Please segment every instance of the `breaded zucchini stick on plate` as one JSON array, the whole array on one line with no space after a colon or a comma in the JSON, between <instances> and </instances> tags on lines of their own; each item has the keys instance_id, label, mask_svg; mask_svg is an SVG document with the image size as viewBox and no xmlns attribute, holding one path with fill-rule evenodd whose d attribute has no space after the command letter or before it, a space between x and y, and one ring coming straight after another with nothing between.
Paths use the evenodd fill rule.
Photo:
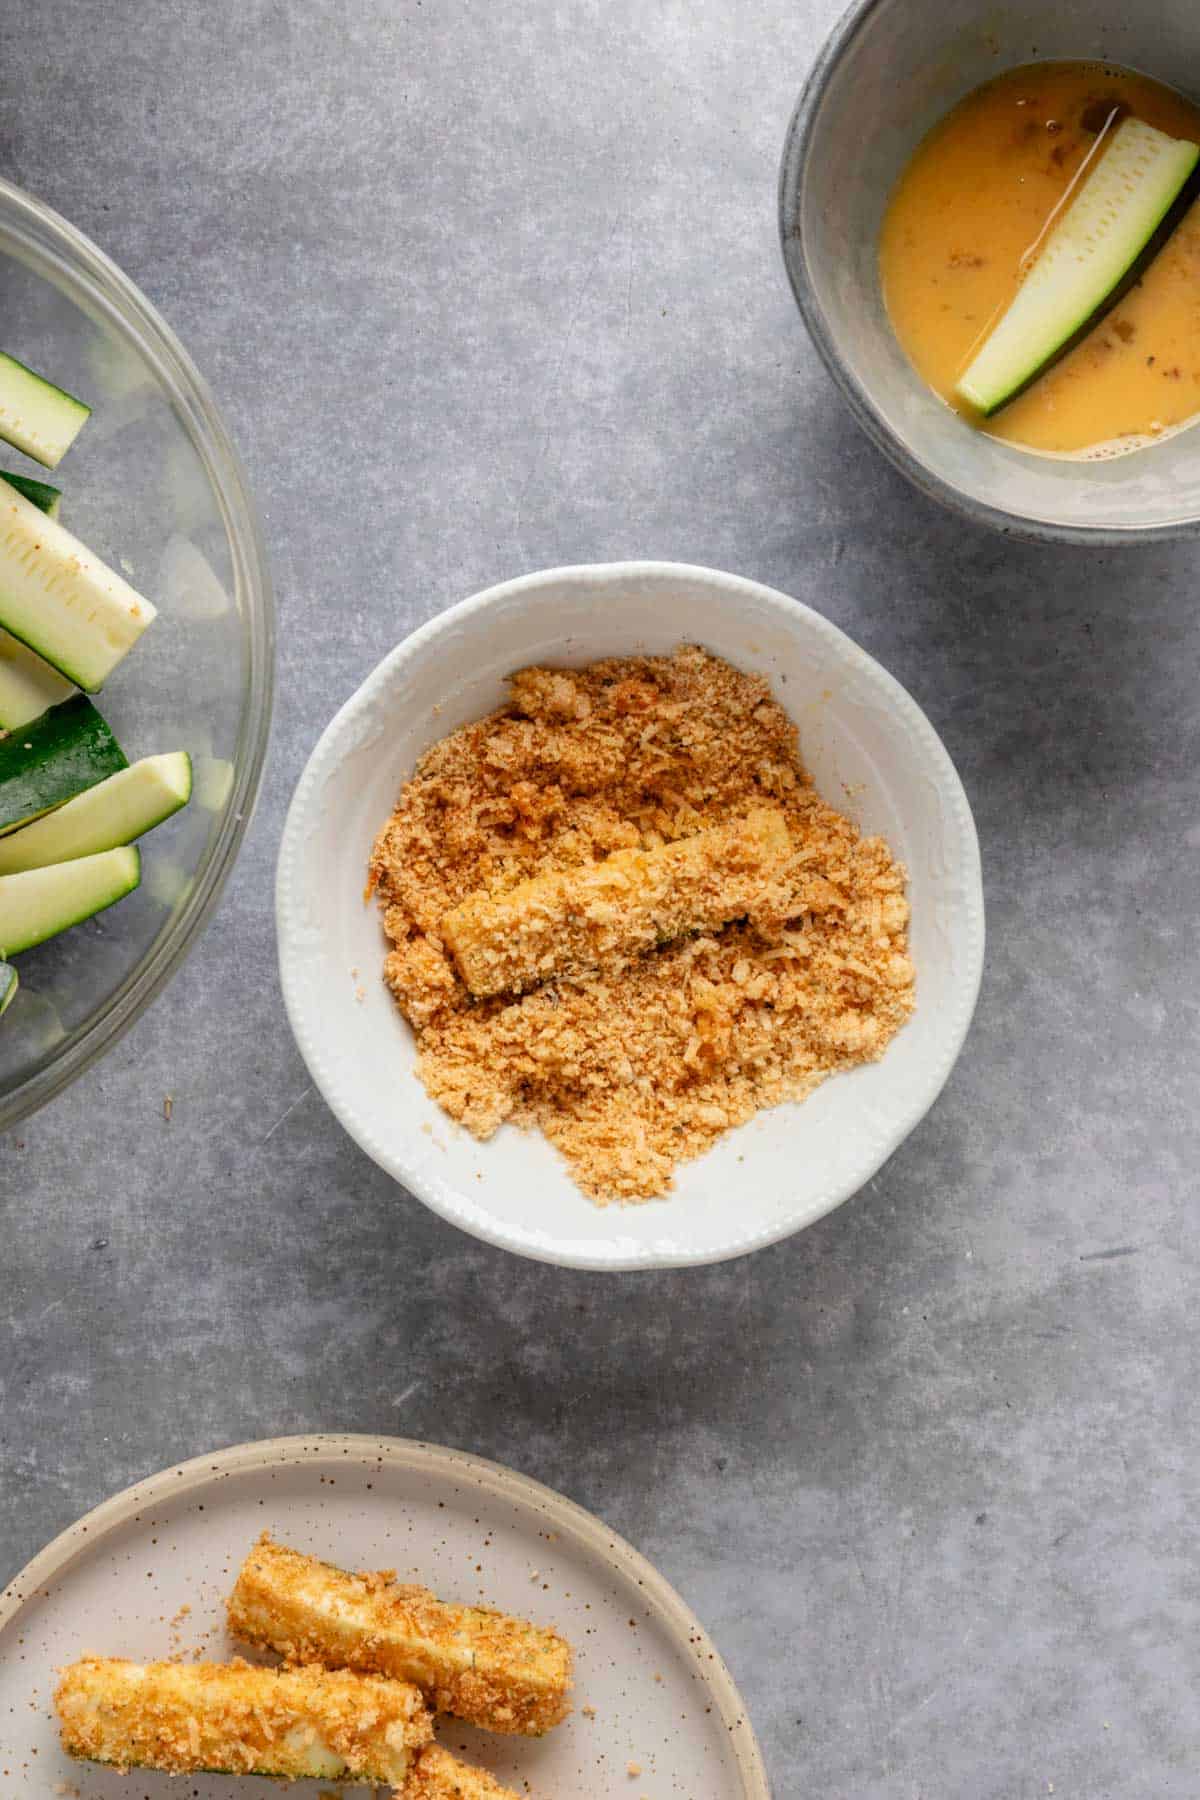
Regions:
<instances>
[{"instance_id":1,"label":"breaded zucchini stick on plate","mask_svg":"<svg viewBox=\"0 0 1200 1800\"><path fill-rule=\"evenodd\" d=\"M293 1662L314 1662L394 1677L417 1684L434 1708L498 1732L542 1735L569 1712L572 1652L560 1634L490 1610L442 1603L424 1588L397 1584L390 1573L352 1574L276 1544L266 1535L248 1554L228 1605L232 1633L251 1644L275 1650Z\"/></svg>"},{"instance_id":2,"label":"breaded zucchini stick on plate","mask_svg":"<svg viewBox=\"0 0 1200 1800\"><path fill-rule=\"evenodd\" d=\"M432 1744L417 1755L413 1770L399 1800L521 1800L514 1791L504 1786L488 1773L463 1764L436 1744Z\"/></svg>"},{"instance_id":3,"label":"breaded zucchini stick on plate","mask_svg":"<svg viewBox=\"0 0 1200 1800\"><path fill-rule=\"evenodd\" d=\"M240 1660L227 1665L140 1664L120 1659L90 1658L64 1669L56 1697L63 1747L71 1756L125 1768L142 1767L174 1773L212 1772L267 1775L404 1788L420 1752L433 1738L430 1716L418 1689L407 1683L316 1667L281 1670L254 1667Z\"/></svg>"},{"instance_id":4,"label":"breaded zucchini stick on plate","mask_svg":"<svg viewBox=\"0 0 1200 1800\"><path fill-rule=\"evenodd\" d=\"M749 813L745 819L725 823L650 850L619 850L594 865L536 876L499 895L473 894L443 916L439 930L469 990L477 997L521 992L555 976L578 975L616 961L623 962L692 931L717 929L737 917L752 915L792 849L788 829L780 810L764 806Z\"/></svg>"}]
</instances>

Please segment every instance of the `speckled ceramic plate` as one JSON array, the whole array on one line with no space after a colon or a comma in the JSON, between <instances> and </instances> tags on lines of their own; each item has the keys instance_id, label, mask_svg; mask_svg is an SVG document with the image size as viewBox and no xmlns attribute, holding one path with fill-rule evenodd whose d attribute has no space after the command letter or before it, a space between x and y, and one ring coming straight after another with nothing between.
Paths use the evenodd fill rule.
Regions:
<instances>
[{"instance_id":1,"label":"speckled ceramic plate","mask_svg":"<svg viewBox=\"0 0 1200 1800\"><path fill-rule=\"evenodd\" d=\"M443 1217L494 1244L550 1262L586 1268L623 1269L703 1264L761 1248L819 1219L870 1179L935 1101L962 1046L978 994L984 949L984 906L978 845L968 801L948 754L928 720L898 683L826 618L780 593L730 574L680 564L640 562L549 570L507 582L454 606L414 633L381 663L325 730L296 789L282 841L276 886L280 969L289 1019L313 1080L345 1128L375 1161ZM386 946L375 907L362 898L369 852L405 780L430 744L502 703L507 674L531 662L581 666L604 656L665 653L686 641L701 643L742 669L763 674L800 729L801 753L821 793L891 845L908 867L918 1011L880 1061L828 1081L805 1101L765 1111L678 1171L673 1193L644 1205L597 1207L573 1184L563 1160L541 1135L506 1126L484 1145L447 1119L416 1079L416 1044L381 978Z\"/></svg>"},{"instance_id":2,"label":"speckled ceramic plate","mask_svg":"<svg viewBox=\"0 0 1200 1800\"><path fill-rule=\"evenodd\" d=\"M560 1628L576 1647L575 1712L542 1741L495 1737L447 1720L438 1732L443 1744L542 1800L771 1800L762 1760L737 1690L706 1633L668 1584L632 1548L572 1502L521 1475L456 1451L405 1440L318 1435L241 1446L167 1470L104 1503L47 1547L0 1596L0 1791L6 1800L76 1791L82 1800L182 1800L233 1800L271 1791L260 1781L211 1776L178 1781L140 1771L134 1779L73 1762L60 1752L50 1708L55 1668L87 1651L153 1660L182 1653L221 1659L235 1650L224 1629L224 1601L243 1555L266 1526L280 1539L351 1567L389 1567L463 1603L486 1603ZM314 1800L329 1784L293 1783L295 1800Z\"/></svg>"}]
</instances>

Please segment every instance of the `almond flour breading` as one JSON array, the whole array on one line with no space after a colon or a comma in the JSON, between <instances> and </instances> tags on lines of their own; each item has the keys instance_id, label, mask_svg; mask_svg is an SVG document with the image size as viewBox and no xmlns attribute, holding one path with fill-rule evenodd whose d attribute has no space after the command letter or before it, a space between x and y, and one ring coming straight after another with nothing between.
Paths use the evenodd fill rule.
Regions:
<instances>
[{"instance_id":1,"label":"almond flour breading","mask_svg":"<svg viewBox=\"0 0 1200 1800\"><path fill-rule=\"evenodd\" d=\"M369 875L392 947L384 977L418 1037L420 1075L433 1099L482 1139L506 1120L539 1128L563 1153L578 1184L597 1201L644 1199L670 1190L674 1168L765 1107L804 1096L830 1074L878 1058L914 1008L914 972L908 956L905 873L881 840L867 838L816 794L800 761L796 729L761 678L744 674L694 645L666 657L615 659L577 671L530 668L512 676L507 706L438 743L423 757L374 847ZM678 936L630 960L619 944L595 972L555 977L524 993L473 997L447 944L447 917L468 902L482 910L533 878L592 871L616 851L648 851L732 823L764 807L783 815L791 853L764 866L758 888L740 895L735 922Z\"/></svg>"}]
</instances>

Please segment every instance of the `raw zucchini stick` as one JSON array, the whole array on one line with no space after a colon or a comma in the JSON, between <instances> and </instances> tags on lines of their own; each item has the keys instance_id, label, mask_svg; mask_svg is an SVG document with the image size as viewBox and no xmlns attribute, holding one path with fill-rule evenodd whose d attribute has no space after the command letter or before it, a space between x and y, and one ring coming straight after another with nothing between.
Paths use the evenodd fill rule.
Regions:
<instances>
[{"instance_id":1,"label":"raw zucchini stick","mask_svg":"<svg viewBox=\"0 0 1200 1800\"><path fill-rule=\"evenodd\" d=\"M49 484L8 471L0 471L0 479L7 483L26 498L40 510L52 518L59 518L62 490Z\"/></svg>"},{"instance_id":2,"label":"raw zucchini stick","mask_svg":"<svg viewBox=\"0 0 1200 1800\"><path fill-rule=\"evenodd\" d=\"M74 691L73 685L20 641L0 629L0 731L10 731L24 726L67 699Z\"/></svg>"},{"instance_id":3,"label":"raw zucchini stick","mask_svg":"<svg viewBox=\"0 0 1200 1800\"><path fill-rule=\"evenodd\" d=\"M11 729L27 723L69 696L73 686L48 664L7 632L0 631L0 729ZM51 518L59 518L61 491L51 485L6 471L0 471L0 478Z\"/></svg>"},{"instance_id":4,"label":"raw zucchini stick","mask_svg":"<svg viewBox=\"0 0 1200 1800\"><path fill-rule=\"evenodd\" d=\"M77 694L27 725L0 737L0 836L18 829L127 767L126 758L103 717L83 694Z\"/></svg>"},{"instance_id":5,"label":"raw zucchini stick","mask_svg":"<svg viewBox=\"0 0 1200 1800\"><path fill-rule=\"evenodd\" d=\"M435 1743L418 1753L413 1771L398 1800L521 1800L514 1791L504 1786L489 1773L464 1764Z\"/></svg>"},{"instance_id":6,"label":"raw zucchini stick","mask_svg":"<svg viewBox=\"0 0 1200 1800\"><path fill-rule=\"evenodd\" d=\"M136 848L126 847L47 868L0 877L0 957L16 955L41 943L109 907L138 887L140 880L140 855Z\"/></svg>"},{"instance_id":7,"label":"raw zucchini stick","mask_svg":"<svg viewBox=\"0 0 1200 1800\"><path fill-rule=\"evenodd\" d=\"M229 1625L235 1635L255 1645L271 1648L295 1662L319 1661L416 1682L434 1708L497 1732L538 1736L559 1722L568 1713L572 1652L560 1634L493 1611L441 1603L424 1588L397 1584L390 1573L352 1574L276 1544L266 1535L252 1550L243 1565L229 1603Z\"/></svg>"},{"instance_id":8,"label":"raw zucchini stick","mask_svg":"<svg viewBox=\"0 0 1200 1800\"><path fill-rule=\"evenodd\" d=\"M254 1667L238 1659L230 1665L150 1663L98 1658L84 1660L65 1669L55 1698L64 1750L71 1756L127 1770L136 1766L178 1774L204 1771L316 1779L404 1789L418 1750L432 1739L430 1717L418 1691L408 1684L316 1668L281 1670Z\"/></svg>"},{"instance_id":9,"label":"raw zucchini stick","mask_svg":"<svg viewBox=\"0 0 1200 1800\"><path fill-rule=\"evenodd\" d=\"M956 392L988 416L1014 398L1091 327L1125 291L1125 279L1145 252L1153 253L1161 228L1176 221L1172 210L1200 158L1200 147L1190 141L1173 139L1138 119L1129 117L1116 128L1107 147L1101 146L1097 162L1054 225L1011 302L957 383Z\"/></svg>"},{"instance_id":10,"label":"raw zucchini stick","mask_svg":"<svg viewBox=\"0 0 1200 1800\"><path fill-rule=\"evenodd\" d=\"M12 486L0 483L0 625L31 648L74 683L88 691L96 691L156 616L156 609L58 522L49 518Z\"/></svg>"},{"instance_id":11,"label":"raw zucchini stick","mask_svg":"<svg viewBox=\"0 0 1200 1800\"><path fill-rule=\"evenodd\" d=\"M789 855L790 841L783 815L774 809L761 807L740 821L724 824L648 851L620 850L593 866L535 877L498 896L473 895L443 916L440 931L470 991L480 997L507 992L518 993L554 976L580 973L617 957L627 959L690 931L714 929L752 911L772 868Z\"/></svg>"},{"instance_id":12,"label":"raw zucchini stick","mask_svg":"<svg viewBox=\"0 0 1200 1800\"><path fill-rule=\"evenodd\" d=\"M0 353L0 437L45 466L55 468L90 416L91 408L10 356Z\"/></svg>"},{"instance_id":13,"label":"raw zucchini stick","mask_svg":"<svg viewBox=\"0 0 1200 1800\"><path fill-rule=\"evenodd\" d=\"M69 696L74 687L45 661L7 632L0 630L0 730L12 729L27 723ZM53 486L6 471L0 471L0 478L51 518L59 518L61 491Z\"/></svg>"},{"instance_id":14,"label":"raw zucchini stick","mask_svg":"<svg viewBox=\"0 0 1200 1800\"><path fill-rule=\"evenodd\" d=\"M187 804L192 788L191 760L184 751L144 759L94 785L45 816L0 839L0 876L73 860L133 842Z\"/></svg>"},{"instance_id":15,"label":"raw zucchini stick","mask_svg":"<svg viewBox=\"0 0 1200 1800\"><path fill-rule=\"evenodd\" d=\"M15 997L19 984L17 969L9 964L0 960L0 1017L5 1012Z\"/></svg>"}]
</instances>

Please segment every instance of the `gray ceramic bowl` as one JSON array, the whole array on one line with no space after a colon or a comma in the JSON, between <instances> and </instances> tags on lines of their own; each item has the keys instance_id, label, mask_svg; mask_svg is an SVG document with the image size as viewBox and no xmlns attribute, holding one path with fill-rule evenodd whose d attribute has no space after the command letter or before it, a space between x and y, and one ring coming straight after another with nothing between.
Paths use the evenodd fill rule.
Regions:
<instances>
[{"instance_id":1,"label":"gray ceramic bowl","mask_svg":"<svg viewBox=\"0 0 1200 1800\"><path fill-rule=\"evenodd\" d=\"M1113 60L1200 95L1200 9L1194 0L1158 0L1139 8L1124 0L1035 0L999 5L993 0L862 0L839 24L819 58L791 121L780 176L780 223L785 261L797 299L814 342L861 424L885 453L924 491L968 515L1014 534L1068 541L1117 541L1197 532L1200 522L1200 428L1111 462L1084 463L1029 455L974 432L929 391L911 368L890 328L882 303L876 257L881 218L893 183L923 135L968 91L1009 67L1044 57Z\"/></svg>"}]
</instances>

